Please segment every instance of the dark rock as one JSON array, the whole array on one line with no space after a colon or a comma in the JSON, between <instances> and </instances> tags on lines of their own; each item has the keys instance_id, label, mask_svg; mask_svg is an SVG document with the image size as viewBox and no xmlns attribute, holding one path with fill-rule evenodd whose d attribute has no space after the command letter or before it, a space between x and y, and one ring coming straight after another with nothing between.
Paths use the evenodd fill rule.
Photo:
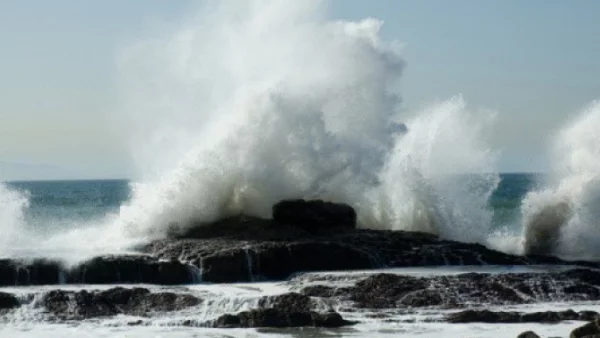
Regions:
<instances>
[{"instance_id":1,"label":"dark rock","mask_svg":"<svg viewBox=\"0 0 600 338\"><path fill-rule=\"evenodd\" d=\"M339 313L330 311L331 312L321 313L311 312L313 323L314 321L314 326L319 327L324 327L333 328L351 325L355 323L344 319Z\"/></svg>"},{"instance_id":2,"label":"dark rock","mask_svg":"<svg viewBox=\"0 0 600 338\"><path fill-rule=\"evenodd\" d=\"M600 336L600 317L586 324L577 328L572 331L569 337L572 338L592 338Z\"/></svg>"},{"instance_id":3,"label":"dark rock","mask_svg":"<svg viewBox=\"0 0 600 338\"><path fill-rule=\"evenodd\" d=\"M450 314L446 317L446 321L453 323L471 323L475 322L488 323L556 323L561 321L584 320L592 314L588 311L578 313L572 310L560 311L556 312L552 311L525 313L521 312L512 312L481 310L466 310ZM594 312L595 316L599 314Z\"/></svg>"},{"instance_id":4,"label":"dark rock","mask_svg":"<svg viewBox=\"0 0 600 338\"><path fill-rule=\"evenodd\" d=\"M210 326L218 328L247 328L270 327L276 328L297 327L305 327L309 326L316 327L325 327L332 328L350 325L354 323L345 320L337 313L319 313L308 311L287 311L280 309L270 308L258 309L241 312L235 315L229 314L224 315L211 322Z\"/></svg>"},{"instance_id":5,"label":"dark rock","mask_svg":"<svg viewBox=\"0 0 600 338\"><path fill-rule=\"evenodd\" d=\"M216 252L202 259L202 278L204 281L218 283L249 281L253 281L252 263L249 260L249 252L244 249L234 249Z\"/></svg>"},{"instance_id":6,"label":"dark rock","mask_svg":"<svg viewBox=\"0 0 600 338\"><path fill-rule=\"evenodd\" d=\"M319 243L311 242L297 242L289 244L273 243L263 243L250 248L239 247L235 248L229 248L209 253L202 259L203 281L220 283L247 281L253 281L258 279L277 280L286 278L295 272L308 271L331 271L365 269L372 268L375 264L372 257L361 249L338 243L323 242Z\"/></svg>"},{"instance_id":7,"label":"dark rock","mask_svg":"<svg viewBox=\"0 0 600 338\"><path fill-rule=\"evenodd\" d=\"M397 307L401 305L409 307L419 307L438 306L444 304L444 300L438 290L425 289L409 293L398 301Z\"/></svg>"},{"instance_id":8,"label":"dark rock","mask_svg":"<svg viewBox=\"0 0 600 338\"><path fill-rule=\"evenodd\" d=\"M21 285L42 285L59 284L61 281L61 276L65 276L65 271L58 262L54 262L43 259L38 259L31 261L26 261L6 259L0 259L0 286Z\"/></svg>"},{"instance_id":9,"label":"dark rock","mask_svg":"<svg viewBox=\"0 0 600 338\"><path fill-rule=\"evenodd\" d=\"M284 200L274 205L272 216L274 221L280 224L291 225L304 229L310 232L315 232L320 230L333 228L352 229L356 228L356 213L354 209L348 205L315 200L308 201L304 200Z\"/></svg>"},{"instance_id":10,"label":"dark rock","mask_svg":"<svg viewBox=\"0 0 600 338\"><path fill-rule=\"evenodd\" d=\"M41 303L44 308L58 319L63 320L77 320L90 318L116 315L118 312L115 306L104 299L94 294L87 291L71 292L60 290L52 290L43 296Z\"/></svg>"},{"instance_id":11,"label":"dark rock","mask_svg":"<svg viewBox=\"0 0 600 338\"><path fill-rule=\"evenodd\" d=\"M517 338L542 338L534 332L532 331L527 331L518 335Z\"/></svg>"},{"instance_id":12,"label":"dark rock","mask_svg":"<svg viewBox=\"0 0 600 338\"><path fill-rule=\"evenodd\" d=\"M336 288L323 285L311 285L313 286L308 286L303 288L300 292L301 294L313 297L322 297L327 298L334 297L336 294Z\"/></svg>"},{"instance_id":13,"label":"dark rock","mask_svg":"<svg viewBox=\"0 0 600 338\"><path fill-rule=\"evenodd\" d=\"M236 328L243 327L247 325L247 323L242 324L242 315L240 314L236 315L230 314L225 314L221 316L214 320L211 326L218 328Z\"/></svg>"},{"instance_id":14,"label":"dark rock","mask_svg":"<svg viewBox=\"0 0 600 338\"><path fill-rule=\"evenodd\" d=\"M20 306L20 304L17 298L13 295L8 293L0 292L0 310L6 309L10 309L15 308Z\"/></svg>"},{"instance_id":15,"label":"dark rock","mask_svg":"<svg viewBox=\"0 0 600 338\"><path fill-rule=\"evenodd\" d=\"M45 294L38 305L43 307L58 320L77 320L126 314L130 315L143 316L153 312L165 312L178 310L199 304L200 300L190 295L170 293L171 292L152 293L146 288L125 288L119 287L103 291L92 292L84 290L75 292L71 291L53 290Z\"/></svg>"},{"instance_id":16,"label":"dark rock","mask_svg":"<svg viewBox=\"0 0 600 338\"><path fill-rule=\"evenodd\" d=\"M176 227L170 230L168 237L174 239L211 239L216 238L232 240L282 241L291 241L303 238L310 237L309 233L302 229L294 226L287 226L279 224L270 219L266 219L247 215L237 215L220 220L207 224L203 223L193 224L183 227Z\"/></svg>"},{"instance_id":17,"label":"dark rock","mask_svg":"<svg viewBox=\"0 0 600 338\"><path fill-rule=\"evenodd\" d=\"M280 229L268 220L245 221L238 217L239 225L229 218L225 229L215 230L207 230L206 239L170 239L155 241L141 249L150 254L169 260L179 259L202 268L203 274L202 279L207 282L228 282L251 281L259 279L278 280L287 278L293 273L306 271L344 270L369 269L379 267L427 266L450 265L481 265L485 264L510 265L536 264L542 261L549 264L564 264L565 262L556 259L513 256L488 249L481 245L455 242L441 240L430 234L396 231L352 230L310 233L292 226L280 225ZM241 224L248 224L251 230L239 230ZM207 227L216 227L216 223ZM505 288L502 292L511 292ZM220 237L210 237L216 234Z\"/></svg>"},{"instance_id":18,"label":"dark rock","mask_svg":"<svg viewBox=\"0 0 600 338\"><path fill-rule=\"evenodd\" d=\"M500 305L519 304L538 302L600 300L600 271L594 270L580 271L580 268L564 272L552 273L511 273L501 274L469 273L446 276L415 277L391 274L376 274L357 282L354 287L336 290L336 296L353 300L358 308L392 308L433 306L460 307L475 303ZM522 321L551 322L580 318L574 311L564 311L559 319L554 312L526 314L521 317ZM537 318L534 316L546 316Z\"/></svg>"},{"instance_id":19,"label":"dark rock","mask_svg":"<svg viewBox=\"0 0 600 338\"><path fill-rule=\"evenodd\" d=\"M297 293L288 293L283 295L270 296L262 297L259 301L258 305L262 308L273 308L283 310L287 312L299 311L300 312L308 312L315 306L309 296L304 295Z\"/></svg>"},{"instance_id":20,"label":"dark rock","mask_svg":"<svg viewBox=\"0 0 600 338\"><path fill-rule=\"evenodd\" d=\"M446 321L452 323L470 323L474 322L493 323L504 323L519 322L518 317L519 319L518 313L510 312L497 312L486 310L467 310L454 313L447 316Z\"/></svg>"},{"instance_id":21,"label":"dark rock","mask_svg":"<svg viewBox=\"0 0 600 338\"><path fill-rule=\"evenodd\" d=\"M388 274L378 274L357 283L355 288L351 289L351 299L357 303L360 307L373 308L395 308L399 300L411 292L422 290L427 287L427 281L413 277Z\"/></svg>"},{"instance_id":22,"label":"dark rock","mask_svg":"<svg viewBox=\"0 0 600 338\"><path fill-rule=\"evenodd\" d=\"M194 279L189 266L174 260L163 261L149 256L124 256L111 256L97 257L79 264L69 272L68 281L72 283L97 284L128 283L142 283L168 285L183 284L191 283Z\"/></svg>"},{"instance_id":23,"label":"dark rock","mask_svg":"<svg viewBox=\"0 0 600 338\"><path fill-rule=\"evenodd\" d=\"M289 250L295 271L330 271L349 270L368 269L378 267L372 256L358 247L355 247L341 243L331 242L323 242L319 243L309 242L302 242L288 245Z\"/></svg>"}]
</instances>

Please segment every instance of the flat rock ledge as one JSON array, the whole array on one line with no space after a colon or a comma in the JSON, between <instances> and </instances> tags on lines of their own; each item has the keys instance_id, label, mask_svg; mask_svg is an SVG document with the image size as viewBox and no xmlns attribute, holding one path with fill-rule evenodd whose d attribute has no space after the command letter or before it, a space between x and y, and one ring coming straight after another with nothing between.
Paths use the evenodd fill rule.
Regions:
<instances>
[{"instance_id":1,"label":"flat rock ledge","mask_svg":"<svg viewBox=\"0 0 600 338\"><path fill-rule=\"evenodd\" d=\"M455 275L419 277L381 273L372 275L357 282L352 286L336 288L317 283L302 289L300 293L313 297L334 298L351 301L354 308L365 309L395 309L433 307L450 309L459 308L466 308L483 305L514 305L561 301L583 301L600 300L600 270L572 269L563 272L543 273L508 273L504 274L468 273Z\"/></svg>"},{"instance_id":2,"label":"flat rock ledge","mask_svg":"<svg viewBox=\"0 0 600 338\"><path fill-rule=\"evenodd\" d=\"M591 321L599 317L598 313L594 311L582 311L576 312L572 310L558 311L530 312L510 312L500 311L478 310L465 310L448 315L445 320L450 323L557 323L563 321Z\"/></svg>"},{"instance_id":3,"label":"flat rock ledge","mask_svg":"<svg viewBox=\"0 0 600 338\"><path fill-rule=\"evenodd\" d=\"M97 290L68 291L57 289L48 291L38 295L31 295L20 298L8 293L0 293L0 324L4 316L27 303L40 310L41 316L37 318L51 323L69 322L126 315L149 318L158 314L182 310L202 305L203 300L190 294L170 292L152 292L145 288L136 287L132 288L116 287L101 291ZM340 314L331 309L323 312L314 311L317 305L310 297L296 293L289 293L273 296L264 296L258 300L257 308L233 314L224 314L210 321L197 321L187 320L177 324L183 326L190 326L220 328L259 328L311 327L334 328L356 324L342 318ZM127 325L144 325L144 320L139 319Z\"/></svg>"},{"instance_id":4,"label":"flat rock ledge","mask_svg":"<svg viewBox=\"0 0 600 338\"><path fill-rule=\"evenodd\" d=\"M291 200L278 203L273 208L273 217L269 219L240 215L224 219L208 224L194 224L183 227L174 225L167 239L157 240L137 248L139 255L118 255L97 257L80 263L67 269L58 262L45 259L30 260L0 259L0 286L17 285L142 283L166 285L187 284L201 282L224 283L266 280L283 280L298 272L354 270L392 267L480 265L568 264L592 267L599 267L595 262L566 262L554 257L538 256L515 256L489 249L479 244L442 240L431 234L412 232L356 229L356 215L353 209L346 205L320 201Z\"/></svg>"}]
</instances>

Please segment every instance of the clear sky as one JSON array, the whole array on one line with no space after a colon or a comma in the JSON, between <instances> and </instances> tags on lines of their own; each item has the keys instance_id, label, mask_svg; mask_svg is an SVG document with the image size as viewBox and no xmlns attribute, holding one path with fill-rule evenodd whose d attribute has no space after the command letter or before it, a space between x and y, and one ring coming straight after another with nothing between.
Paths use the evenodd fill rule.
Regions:
<instances>
[{"instance_id":1,"label":"clear sky","mask_svg":"<svg viewBox=\"0 0 600 338\"><path fill-rule=\"evenodd\" d=\"M405 109L413 110L429 102L462 93L472 107L496 110L498 115L492 139L494 148L504 151L499 165L502 171L544 170L543 148L548 137L582 107L600 95L600 21L596 18L600 10L600 1L592 0L452 0L331 0L331 16L341 19L379 18L385 22L382 31L384 38L402 41L407 65L402 84ZM0 179L16 178L89 177L126 177L130 174L128 154L123 146L124 140L112 127L117 94L116 53L146 31L175 23L188 12L193 2L185 0L108 0L98 1L66 0L2 0L0 7ZM1 177L3 165L12 169Z\"/></svg>"}]
</instances>

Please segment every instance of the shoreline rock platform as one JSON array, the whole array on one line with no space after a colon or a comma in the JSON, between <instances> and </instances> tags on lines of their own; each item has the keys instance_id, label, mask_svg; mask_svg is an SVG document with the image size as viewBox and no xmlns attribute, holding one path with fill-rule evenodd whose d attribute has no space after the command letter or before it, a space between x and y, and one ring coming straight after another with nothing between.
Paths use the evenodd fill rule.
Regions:
<instances>
[{"instance_id":1,"label":"shoreline rock platform","mask_svg":"<svg viewBox=\"0 0 600 338\"><path fill-rule=\"evenodd\" d=\"M479 309L483 305L513 305L555 301L600 301L600 271L596 262L565 261L551 256L516 256L493 250L479 244L444 240L427 233L357 229L355 211L346 205L320 201L288 200L275 204L271 220L241 214L208 224L199 224L171 230L167 238L150 242L138 248L136 255L109 255L96 257L66 268L60 262L41 258L32 260L0 259L0 286L60 285L73 284L146 284L171 286L204 283L227 283L286 280L301 272L372 270L381 268L498 265L502 266L561 265L562 270L551 272L462 273L419 277L377 272L358 278L351 286L333 287L317 280L295 293L280 295L278 300L259 303L259 307L237 313L226 314L207 322L187 322L180 325L221 328L278 327L339 327L355 324L331 309L324 311L308 304L314 299L343 301L358 309L380 310L434 307L461 310L443 319L449 323L547 323L567 320L590 321L590 328L599 315L591 311L578 312L570 311L537 313L495 312ZM46 293L37 303L54 321L77 320L126 314L144 316L151 312L169 312L200 305L203 300L195 296L166 292L151 292L147 289L117 287L102 291L68 291L59 288ZM10 312L27 302L9 293L0 292L0 313Z\"/></svg>"}]
</instances>

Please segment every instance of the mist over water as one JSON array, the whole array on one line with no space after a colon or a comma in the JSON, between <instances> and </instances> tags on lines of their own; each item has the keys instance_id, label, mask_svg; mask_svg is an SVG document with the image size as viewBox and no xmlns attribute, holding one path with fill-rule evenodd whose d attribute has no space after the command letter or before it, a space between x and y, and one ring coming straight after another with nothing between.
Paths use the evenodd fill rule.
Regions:
<instances>
[{"instance_id":1,"label":"mist over water","mask_svg":"<svg viewBox=\"0 0 600 338\"><path fill-rule=\"evenodd\" d=\"M325 1L224 1L211 3L177 28L139 41L119 53L119 68L121 75L120 128L130 136L130 150L138 168L138 179L130 185L130 199L101 217L81 221L81 225L43 231L30 225L25 215L30 201L27 195L0 184L0 197L1 255L24 246L38 252L61 251L57 255L73 259L126 250L136 243L165 236L170 231L240 213L269 217L274 203L287 198L318 198L351 204L358 211L359 225L364 228L427 231L448 239L482 243L505 251L521 253L555 253L567 256L597 255L593 245L600 193L596 174L600 169L597 129L600 125L600 108L597 102L557 138L556 180L542 189L530 192L523 201L522 218L500 228L493 226L494 211L488 204L500 181L496 165L497 154L486 143L495 114L471 109L460 96L437 102L417 112L402 112L398 85L405 65L398 43L380 39L381 22L371 18L355 22L329 20Z\"/></svg>"}]
</instances>

